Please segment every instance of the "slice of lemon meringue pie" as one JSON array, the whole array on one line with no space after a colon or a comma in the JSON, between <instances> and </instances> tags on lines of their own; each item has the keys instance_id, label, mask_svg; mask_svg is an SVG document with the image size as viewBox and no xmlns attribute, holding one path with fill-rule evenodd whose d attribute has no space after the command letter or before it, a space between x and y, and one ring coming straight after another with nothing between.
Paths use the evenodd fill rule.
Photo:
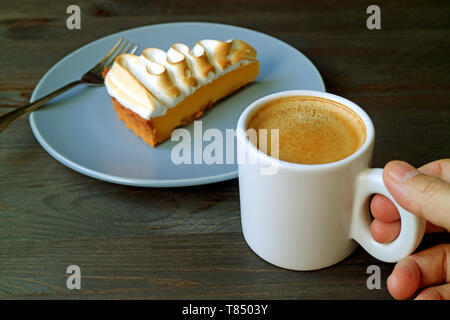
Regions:
<instances>
[{"instance_id":1,"label":"slice of lemon meringue pie","mask_svg":"<svg viewBox=\"0 0 450 320\"><path fill-rule=\"evenodd\" d=\"M259 63L256 59L256 50L241 40L233 39L224 42L216 40L204 40L198 41L192 50L186 45L181 43L173 44L167 52L156 48L146 48L139 57L132 54L123 54L117 57L111 69L107 73L105 79L105 85L120 119L137 135L153 147L169 138L173 130L177 127L188 124L202 116L205 110L210 108L219 100L233 93L256 78L259 72Z\"/></svg>"}]
</instances>

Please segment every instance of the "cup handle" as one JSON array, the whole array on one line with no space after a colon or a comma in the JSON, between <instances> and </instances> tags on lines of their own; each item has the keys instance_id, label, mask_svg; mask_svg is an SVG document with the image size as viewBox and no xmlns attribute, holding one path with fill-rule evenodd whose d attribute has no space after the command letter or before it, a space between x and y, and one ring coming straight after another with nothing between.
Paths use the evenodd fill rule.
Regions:
<instances>
[{"instance_id":1,"label":"cup handle","mask_svg":"<svg viewBox=\"0 0 450 320\"><path fill-rule=\"evenodd\" d=\"M366 169L359 174L357 178L350 233L351 238L357 241L366 251L379 260L386 262L396 262L412 253L417 247L422 239L425 231L426 221L414 215L401 207L394 199L385 186L383 180L383 169ZM372 238L370 231L369 196L376 193L381 194L389 198L395 205L399 212L401 220L401 228L400 233L396 239L390 243L386 244L379 243Z\"/></svg>"}]
</instances>

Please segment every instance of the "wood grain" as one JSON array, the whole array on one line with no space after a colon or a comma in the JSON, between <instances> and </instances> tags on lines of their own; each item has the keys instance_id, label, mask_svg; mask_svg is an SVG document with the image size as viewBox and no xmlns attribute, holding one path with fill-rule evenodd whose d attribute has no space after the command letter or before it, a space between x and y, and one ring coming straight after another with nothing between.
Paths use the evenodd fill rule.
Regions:
<instances>
[{"instance_id":1,"label":"wood grain","mask_svg":"<svg viewBox=\"0 0 450 320\"><path fill-rule=\"evenodd\" d=\"M390 299L385 282L394 265L379 262L360 249L340 264L316 272L295 272L277 268L261 260L246 245L241 232L238 186L237 180L190 188L150 189L114 185L89 178L68 169L45 152L32 135L27 119L22 119L0 135L0 299L41 298L56 299L63 298L236 299L255 298L278 299ZM39 0L2 1L0 15L0 114L27 103L34 87L49 68L70 52L94 40L121 30L157 23L183 21L206 21L237 25L268 33L296 47L311 59L324 77L328 91L349 98L364 108L372 118L377 131L374 166L381 167L389 160L402 159L418 165L450 155L450 59L450 3L446 1L377 1L382 11L382 30L370 31L365 26L369 1L322 2L261 0L179 1L76 1L82 12L82 30L70 31L65 27L66 9L73 1ZM69 291L66 287L66 267L72 264L80 265L82 275L82 290ZM382 272L382 290L368 290L366 268L372 264L380 265ZM426 236L423 247L450 241L447 234Z\"/></svg>"}]
</instances>

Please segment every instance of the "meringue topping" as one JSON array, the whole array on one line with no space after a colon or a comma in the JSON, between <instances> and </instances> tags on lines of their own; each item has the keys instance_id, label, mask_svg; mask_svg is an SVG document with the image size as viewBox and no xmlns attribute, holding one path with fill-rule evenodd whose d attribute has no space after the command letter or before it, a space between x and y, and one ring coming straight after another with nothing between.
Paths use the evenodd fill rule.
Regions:
<instances>
[{"instance_id":1,"label":"meringue topping","mask_svg":"<svg viewBox=\"0 0 450 320\"><path fill-rule=\"evenodd\" d=\"M211 40L199 40L192 49L182 43L174 43L167 52L157 48L146 48L140 56L126 53L117 57L111 69L107 74L105 80L105 85L109 95L113 97L125 107L130 109L145 119L164 115L168 108L174 107L187 96L191 94L200 87L241 66L256 61L256 51L249 45L241 40L233 39L227 41Z\"/></svg>"}]
</instances>

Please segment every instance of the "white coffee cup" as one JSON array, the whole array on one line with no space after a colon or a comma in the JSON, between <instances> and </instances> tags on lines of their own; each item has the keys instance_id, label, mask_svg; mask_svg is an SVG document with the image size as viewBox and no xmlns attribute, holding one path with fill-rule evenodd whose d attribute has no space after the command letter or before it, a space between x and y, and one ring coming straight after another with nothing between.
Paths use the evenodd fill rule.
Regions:
<instances>
[{"instance_id":1,"label":"white coffee cup","mask_svg":"<svg viewBox=\"0 0 450 320\"><path fill-rule=\"evenodd\" d=\"M244 236L251 249L264 260L281 267L296 270L312 270L327 267L342 261L354 251L358 243L375 258L387 262L395 262L411 254L417 247L423 236L425 228L425 221L407 211L398 205L385 187L382 177L383 169L370 169L375 134L372 122L366 113L354 103L346 99L329 93L304 90L293 90L273 94L259 99L246 108L240 117L237 126L238 159L255 159L259 161L239 161L239 183L242 227ZM344 159L329 164L308 165L286 162L270 157L256 148L249 140L245 133L248 121L255 112L267 102L287 96L310 96L323 98L337 102L353 110L364 122L366 129L366 140L356 152ZM369 197L376 193L384 195L394 202L400 214L401 222L401 230L399 236L389 244L380 244L373 239L370 233ZM261 171L269 165L276 169L274 174L265 174Z\"/></svg>"}]
</instances>

